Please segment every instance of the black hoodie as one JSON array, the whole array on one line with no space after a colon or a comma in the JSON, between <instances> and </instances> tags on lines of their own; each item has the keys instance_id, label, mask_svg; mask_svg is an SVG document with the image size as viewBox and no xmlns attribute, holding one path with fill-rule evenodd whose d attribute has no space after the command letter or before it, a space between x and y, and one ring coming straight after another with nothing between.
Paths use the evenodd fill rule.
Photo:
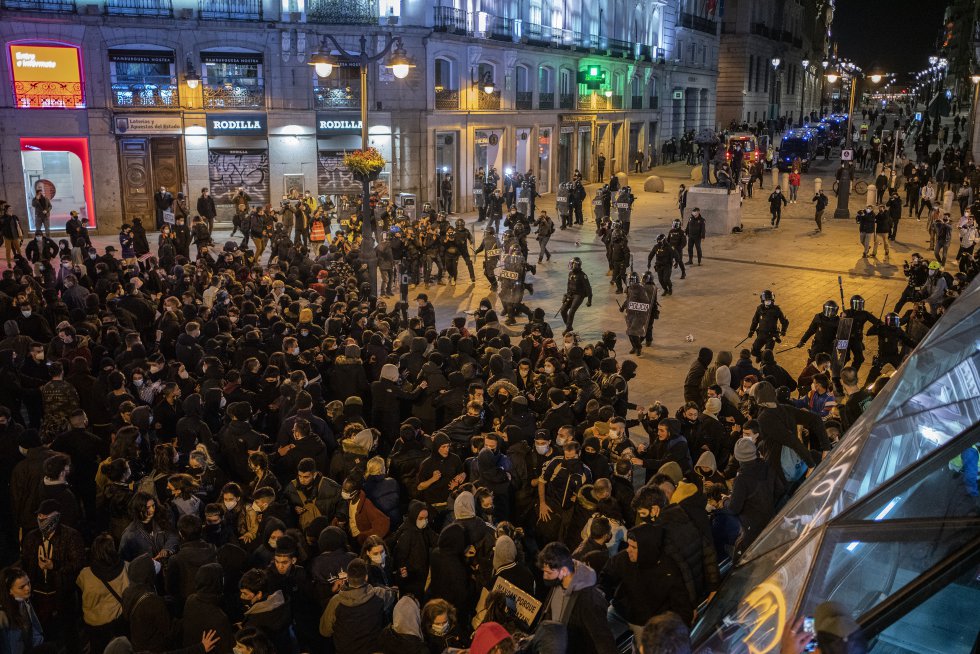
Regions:
<instances>
[{"instance_id":1,"label":"black hoodie","mask_svg":"<svg viewBox=\"0 0 980 654\"><path fill-rule=\"evenodd\" d=\"M409 504L407 516L392 538L391 550L394 557L394 568L397 570L403 567L407 569L407 576L396 575L395 579L402 596L409 593L422 598L429 567L430 551L436 542L436 532L429 526L420 529L416 524L421 511L427 508L423 502L413 499Z\"/></svg>"},{"instance_id":2,"label":"black hoodie","mask_svg":"<svg viewBox=\"0 0 980 654\"><path fill-rule=\"evenodd\" d=\"M230 654L234 645L234 631L223 606L223 569L219 563L209 563L199 568L195 577L195 592L188 597L185 603L181 627L182 633L182 645L186 647L200 643L201 635L205 632L215 630L220 639L214 652L218 654Z\"/></svg>"},{"instance_id":3,"label":"black hoodie","mask_svg":"<svg viewBox=\"0 0 980 654\"><path fill-rule=\"evenodd\" d=\"M166 604L162 598L156 594L154 585L156 573L153 559L147 554L142 554L130 562L127 571L130 583L122 595L123 615L130 623L130 638L135 651L164 652L167 648L170 642L172 623Z\"/></svg>"},{"instance_id":4,"label":"black hoodie","mask_svg":"<svg viewBox=\"0 0 980 654\"><path fill-rule=\"evenodd\" d=\"M713 354L711 350L703 347L699 351L696 361L692 363L683 385L684 395L685 402L695 402L701 407L703 407L704 401L700 388L702 380L712 359Z\"/></svg>"}]
</instances>

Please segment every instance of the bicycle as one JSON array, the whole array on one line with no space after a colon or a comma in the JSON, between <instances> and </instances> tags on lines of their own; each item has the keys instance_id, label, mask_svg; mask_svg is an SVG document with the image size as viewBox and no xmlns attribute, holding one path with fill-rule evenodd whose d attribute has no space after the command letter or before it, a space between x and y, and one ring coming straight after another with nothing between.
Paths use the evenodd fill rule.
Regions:
<instances>
[{"instance_id":1,"label":"bicycle","mask_svg":"<svg viewBox=\"0 0 980 654\"><path fill-rule=\"evenodd\" d=\"M853 180L851 186L851 191L856 194L861 195L866 194L868 187L868 183L863 180ZM834 182L832 189L835 195L839 195L839 180Z\"/></svg>"}]
</instances>

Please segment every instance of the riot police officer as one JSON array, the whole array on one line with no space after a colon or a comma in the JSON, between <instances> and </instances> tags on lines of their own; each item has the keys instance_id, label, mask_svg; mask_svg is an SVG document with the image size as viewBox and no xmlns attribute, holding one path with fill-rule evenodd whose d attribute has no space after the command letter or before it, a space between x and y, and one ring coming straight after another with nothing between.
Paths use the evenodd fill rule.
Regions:
<instances>
[{"instance_id":1,"label":"riot police officer","mask_svg":"<svg viewBox=\"0 0 980 654\"><path fill-rule=\"evenodd\" d=\"M653 322L660 316L659 308L659 304L657 300L657 289L654 280L653 275L649 269L643 273L642 280L643 286L648 290L651 301L651 310L648 315L645 336L645 344L648 348L652 343Z\"/></svg>"},{"instance_id":2,"label":"riot police officer","mask_svg":"<svg viewBox=\"0 0 980 654\"><path fill-rule=\"evenodd\" d=\"M571 192L569 198L569 205L570 209L574 214L574 224L584 225L583 214L583 203L587 196L586 190L584 186L580 175L576 175L571 186Z\"/></svg>"},{"instance_id":3,"label":"riot police officer","mask_svg":"<svg viewBox=\"0 0 980 654\"><path fill-rule=\"evenodd\" d=\"M473 242L473 237L469 230L465 227L465 222L462 218L458 218L455 222L455 231L453 237L453 242L458 252L458 256L462 258L466 265L470 278L471 283L475 283L475 278L474 267L470 255L469 250Z\"/></svg>"},{"instance_id":4,"label":"riot police officer","mask_svg":"<svg viewBox=\"0 0 980 654\"><path fill-rule=\"evenodd\" d=\"M512 241L507 247L503 268L500 272L500 297L503 304L503 311L506 318L505 324L510 325L516 324L516 315L523 313L530 318L533 314L522 302L525 289L533 294L533 289L530 284L526 284L525 279L528 268L526 261L519 246Z\"/></svg>"},{"instance_id":5,"label":"riot police officer","mask_svg":"<svg viewBox=\"0 0 980 654\"><path fill-rule=\"evenodd\" d=\"M901 319L897 313L891 312L885 316L884 322L872 326L868 331L868 336L878 336L878 353L873 359L872 367L865 385L871 385L880 375L883 368L887 363L898 369L905 357L904 346L914 347L915 343L901 328Z\"/></svg>"},{"instance_id":6,"label":"riot police officer","mask_svg":"<svg viewBox=\"0 0 980 654\"><path fill-rule=\"evenodd\" d=\"M811 361L819 353L832 354L840 320L838 303L829 299L823 306L822 312L814 315L810 325L800 340L797 347L802 348L810 338L814 337L812 345L808 352Z\"/></svg>"},{"instance_id":7,"label":"riot police officer","mask_svg":"<svg viewBox=\"0 0 980 654\"><path fill-rule=\"evenodd\" d=\"M904 263L904 273L908 280L907 285L895 306L893 310L894 313L900 313L904 305L908 302L914 302L921 299L924 288L928 280L928 262L922 258L919 253L913 253L911 263L907 262Z\"/></svg>"},{"instance_id":8,"label":"riot police officer","mask_svg":"<svg viewBox=\"0 0 980 654\"><path fill-rule=\"evenodd\" d=\"M444 271L443 258L443 245L437 224L433 224L422 234L423 260L423 277L426 289L431 284L432 270L434 264L436 268L436 282L441 285Z\"/></svg>"},{"instance_id":9,"label":"riot police officer","mask_svg":"<svg viewBox=\"0 0 980 654\"><path fill-rule=\"evenodd\" d=\"M667 235L668 244L674 249L675 261L675 265L680 267L681 273L681 279L686 279L686 271L683 259L683 248L686 244L687 240L686 234L682 228L682 224L680 219L674 219L670 230Z\"/></svg>"},{"instance_id":10,"label":"riot police officer","mask_svg":"<svg viewBox=\"0 0 980 654\"><path fill-rule=\"evenodd\" d=\"M655 295L655 289L641 284L639 277L635 272L631 272L628 281L626 300L620 308L621 312L625 313L626 327L627 334L632 347L630 354L641 355L643 338L647 333L647 326L651 315L653 311L654 299L651 292Z\"/></svg>"},{"instance_id":11,"label":"riot police officer","mask_svg":"<svg viewBox=\"0 0 980 654\"><path fill-rule=\"evenodd\" d=\"M591 306L593 297L591 284L587 275L582 269L582 263L580 257L575 257L569 261L569 272L567 282L567 289L560 310L560 314L565 325L565 333L573 332L573 323L575 315L584 300L588 301L586 306Z\"/></svg>"},{"instance_id":12,"label":"riot police officer","mask_svg":"<svg viewBox=\"0 0 980 654\"><path fill-rule=\"evenodd\" d=\"M664 295L672 295L671 271L674 261L674 251L668 243L665 234L660 234L655 245L648 256L648 271L653 263L653 268L656 272L661 286L663 290Z\"/></svg>"},{"instance_id":13,"label":"riot police officer","mask_svg":"<svg viewBox=\"0 0 980 654\"><path fill-rule=\"evenodd\" d=\"M622 186L618 192L615 201L615 211L612 215L616 216L623 226L624 232L628 235L630 228L632 206L635 199L629 186Z\"/></svg>"},{"instance_id":14,"label":"riot police officer","mask_svg":"<svg viewBox=\"0 0 980 654\"><path fill-rule=\"evenodd\" d=\"M623 294L623 286L626 282L626 270L630 260L630 251L625 233L621 230L614 230L610 247L610 256L609 260L612 272L612 278L610 283L616 285L616 294Z\"/></svg>"},{"instance_id":15,"label":"riot police officer","mask_svg":"<svg viewBox=\"0 0 980 654\"><path fill-rule=\"evenodd\" d=\"M475 250L474 255L484 252L485 256L483 266L484 273L489 283L491 290L497 291L497 279L495 274L495 270L500 260L501 252L501 247L496 234L489 224L484 228L484 236L480 246Z\"/></svg>"},{"instance_id":16,"label":"riot police officer","mask_svg":"<svg viewBox=\"0 0 980 654\"><path fill-rule=\"evenodd\" d=\"M487 218L492 224L494 231L499 231L499 224L502 217L503 205L503 199L499 190L494 188L487 198L487 207L486 212Z\"/></svg>"},{"instance_id":17,"label":"riot police officer","mask_svg":"<svg viewBox=\"0 0 980 654\"><path fill-rule=\"evenodd\" d=\"M859 369L865 360L863 339L865 325L869 322L872 326L881 324L880 320L872 314L864 309L866 301L859 295L855 295L850 298L850 308L844 311L844 318L851 318L851 324L847 352L845 356L845 363L850 357L854 357L851 365L855 370Z\"/></svg>"},{"instance_id":18,"label":"riot police officer","mask_svg":"<svg viewBox=\"0 0 980 654\"><path fill-rule=\"evenodd\" d=\"M595 221L596 223L596 231L598 232L603 221L609 217L609 199L609 191L607 185L603 185L596 192L592 200Z\"/></svg>"},{"instance_id":19,"label":"riot police officer","mask_svg":"<svg viewBox=\"0 0 980 654\"><path fill-rule=\"evenodd\" d=\"M780 341L780 336L785 336L788 328L789 322L781 310L776 304L773 292L767 289L760 294L760 304L757 308L751 323L748 337L756 336L751 348L751 353L757 360L761 360L762 349L773 349L775 343Z\"/></svg>"},{"instance_id":20,"label":"riot police officer","mask_svg":"<svg viewBox=\"0 0 980 654\"><path fill-rule=\"evenodd\" d=\"M556 210L560 219L560 229L564 230L572 224L572 185L566 182L563 182L559 184L556 196Z\"/></svg>"}]
</instances>

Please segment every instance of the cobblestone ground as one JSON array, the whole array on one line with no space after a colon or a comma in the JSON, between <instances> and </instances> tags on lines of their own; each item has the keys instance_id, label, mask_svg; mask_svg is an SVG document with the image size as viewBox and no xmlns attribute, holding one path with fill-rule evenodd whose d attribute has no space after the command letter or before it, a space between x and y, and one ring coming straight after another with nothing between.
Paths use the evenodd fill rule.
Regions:
<instances>
[{"instance_id":1,"label":"cobblestone ground","mask_svg":"<svg viewBox=\"0 0 980 654\"><path fill-rule=\"evenodd\" d=\"M682 381L699 348L733 349L746 335L762 289L771 289L791 324L782 348L795 345L813 316L829 298L841 302L837 276L842 277L845 299L860 293L876 315L887 298L888 309L893 306L905 285L901 265L916 250L928 256L925 220L903 219L889 258L863 259L855 221L825 218L823 233L815 233L812 199L815 178L833 181L834 162L819 162L804 177L798 203L785 207L779 229L770 227L767 198L772 186L768 175L765 190L743 201L743 233L708 238L704 244L703 266L689 267L686 280L680 280L679 270L673 271L674 295L661 299L661 319L655 323L653 347L643 349L637 376L630 384L630 400L644 407L657 400L673 410L682 402ZM561 333L564 324L555 316L565 289L568 258L579 256L591 280L595 296L592 308L582 306L576 317L576 330L584 341L596 342L604 330L614 330L619 338L619 360L626 360L629 346L613 287L609 285L604 249L588 216L585 226L556 232L549 244L553 259L538 266L533 295L525 298L530 308L542 307L555 331ZM636 197L629 241L638 272L645 270L646 258L658 234L666 232L677 213L675 195L681 182L691 186L689 166L673 163L629 178ZM461 261L459 286L433 286L427 291L434 304L440 329L461 312L475 309L482 297L491 297L499 312L500 302L489 292L480 261L474 261L478 280L471 285ZM805 349L793 349L776 358L794 376L805 366ZM665 193L648 193L641 190L648 174L659 174L665 181ZM553 194L541 198L537 205L556 217ZM482 224L475 224L475 214L465 214L466 223L481 237ZM864 198L851 195L851 216L864 204ZM106 236L95 239L100 249L116 239ZM531 259L535 259L539 248L533 238L529 240ZM831 203L824 215L832 216L837 200L829 191ZM410 299L423 290L422 286L410 289ZM524 323L523 318L511 333L519 335ZM215 240L222 243L228 232L218 232Z\"/></svg>"}]
</instances>

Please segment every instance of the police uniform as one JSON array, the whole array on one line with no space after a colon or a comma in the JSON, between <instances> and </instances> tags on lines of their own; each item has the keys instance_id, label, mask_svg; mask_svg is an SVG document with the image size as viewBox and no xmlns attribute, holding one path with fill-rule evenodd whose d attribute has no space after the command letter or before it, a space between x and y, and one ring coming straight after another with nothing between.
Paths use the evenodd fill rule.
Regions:
<instances>
[{"instance_id":1,"label":"police uniform","mask_svg":"<svg viewBox=\"0 0 980 654\"><path fill-rule=\"evenodd\" d=\"M823 312L815 314L808 329L801 338L798 347L802 347L811 337L815 337L808 353L811 360L819 353L832 354L840 320L836 312L837 306L835 302L827 302ZM828 304L834 307L833 315L828 314Z\"/></svg>"},{"instance_id":2,"label":"police uniform","mask_svg":"<svg viewBox=\"0 0 980 654\"><path fill-rule=\"evenodd\" d=\"M581 268L580 260L577 265L573 264L567 278L567 289L560 310L560 314L566 327L565 333L573 331L573 323L575 315L583 300L587 300L587 305L591 307L592 299L592 288L587 275Z\"/></svg>"},{"instance_id":3,"label":"police uniform","mask_svg":"<svg viewBox=\"0 0 980 654\"><path fill-rule=\"evenodd\" d=\"M648 269L653 262L653 267L658 276L659 281L665 295L672 295L672 283L670 279L672 266L674 262L674 251L667 242L665 237L662 234L648 256Z\"/></svg>"},{"instance_id":4,"label":"police uniform","mask_svg":"<svg viewBox=\"0 0 980 654\"><path fill-rule=\"evenodd\" d=\"M646 335L649 319L653 311L655 288L641 285L635 275L631 275L630 283L628 287L626 300L620 309L625 315L627 335L632 346L630 353L640 357L643 339Z\"/></svg>"},{"instance_id":5,"label":"police uniform","mask_svg":"<svg viewBox=\"0 0 980 654\"><path fill-rule=\"evenodd\" d=\"M749 338L755 333L756 337L751 347L752 356L761 359L762 349L773 349L780 336L785 336L788 328L789 322L781 310L772 299L767 306L765 299L757 308L750 325Z\"/></svg>"}]
</instances>

